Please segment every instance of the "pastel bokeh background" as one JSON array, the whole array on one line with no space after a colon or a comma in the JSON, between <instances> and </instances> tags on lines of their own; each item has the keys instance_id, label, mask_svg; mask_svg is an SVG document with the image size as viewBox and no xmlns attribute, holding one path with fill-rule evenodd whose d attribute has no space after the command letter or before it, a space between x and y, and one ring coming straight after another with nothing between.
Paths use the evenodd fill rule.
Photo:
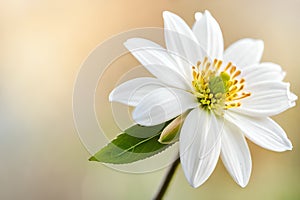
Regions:
<instances>
[{"instance_id":1,"label":"pastel bokeh background","mask_svg":"<svg viewBox=\"0 0 300 200\"><path fill-rule=\"evenodd\" d=\"M44 199L71 200L122 199L151 199L165 173L166 169L144 174L131 174L119 172L98 163L88 162L89 154L81 143L74 126L72 108L72 97L73 87L82 62L97 45L115 34L135 28L148 27L163 27L162 11L167 10L175 12L185 19L189 25L193 24L194 18L193 14L197 11L210 10L221 26L225 40L225 46L241 38L250 37L262 39L265 43L263 61L271 61L282 65L287 74L285 81L290 82L292 91L300 96L299 62L300 30L300 1L296 0L279 1L265 0L229 0L225 1L185 0L123 0L59 1L13 0L0 2L0 159L0 199L27 200ZM220 162L210 179L198 189L194 189L188 185L181 168L179 168L165 199L231 199L262 199L267 200L300 199L300 150L299 121L300 117L299 106L295 107L274 118L286 131L294 146L291 152L276 153L265 150L249 142L253 161L253 168L251 178L247 187L243 189L236 185ZM107 96L114 85L109 78L100 83L105 85L105 90L97 92L98 108L102 116L108 116L107 126L113 122ZM113 81L138 64L130 55L120 63L119 69L111 74Z\"/></svg>"}]
</instances>

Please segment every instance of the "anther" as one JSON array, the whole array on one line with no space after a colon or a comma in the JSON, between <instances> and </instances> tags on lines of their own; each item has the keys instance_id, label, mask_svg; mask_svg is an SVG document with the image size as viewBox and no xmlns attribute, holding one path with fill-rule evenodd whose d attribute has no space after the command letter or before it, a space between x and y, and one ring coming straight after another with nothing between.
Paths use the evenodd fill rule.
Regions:
<instances>
[{"instance_id":1,"label":"anther","mask_svg":"<svg viewBox=\"0 0 300 200\"><path fill-rule=\"evenodd\" d=\"M230 74L232 74L236 71L236 67L234 65L230 70Z\"/></svg>"},{"instance_id":2,"label":"anther","mask_svg":"<svg viewBox=\"0 0 300 200\"><path fill-rule=\"evenodd\" d=\"M197 74L197 72L195 71L193 71L193 75L194 79L196 78Z\"/></svg>"},{"instance_id":3,"label":"anther","mask_svg":"<svg viewBox=\"0 0 300 200\"><path fill-rule=\"evenodd\" d=\"M217 70L219 70L222 64L222 61L221 60L217 60L217 63L213 66L215 66Z\"/></svg>"},{"instance_id":4,"label":"anther","mask_svg":"<svg viewBox=\"0 0 300 200\"><path fill-rule=\"evenodd\" d=\"M208 70L211 64L210 62L206 62L205 65L205 71L209 71Z\"/></svg>"},{"instance_id":5,"label":"anther","mask_svg":"<svg viewBox=\"0 0 300 200\"><path fill-rule=\"evenodd\" d=\"M214 65L215 67L218 60L216 59L214 59L213 63L213 67Z\"/></svg>"},{"instance_id":6,"label":"anther","mask_svg":"<svg viewBox=\"0 0 300 200\"><path fill-rule=\"evenodd\" d=\"M235 85L234 85L230 88L230 92L234 92L233 91L237 90L237 86Z\"/></svg>"},{"instance_id":7,"label":"anther","mask_svg":"<svg viewBox=\"0 0 300 200\"><path fill-rule=\"evenodd\" d=\"M241 74L241 71L239 70L237 71L236 71L234 75L231 77L234 78Z\"/></svg>"},{"instance_id":8,"label":"anther","mask_svg":"<svg viewBox=\"0 0 300 200\"><path fill-rule=\"evenodd\" d=\"M244 85L241 85L238 90L239 91L243 90L244 89Z\"/></svg>"},{"instance_id":9,"label":"anther","mask_svg":"<svg viewBox=\"0 0 300 200\"><path fill-rule=\"evenodd\" d=\"M206 56L203 61L203 65L205 65L208 60L208 58Z\"/></svg>"},{"instance_id":10,"label":"anther","mask_svg":"<svg viewBox=\"0 0 300 200\"><path fill-rule=\"evenodd\" d=\"M227 71L232 65L232 63L230 61L225 68L224 72L225 71Z\"/></svg>"}]
</instances>

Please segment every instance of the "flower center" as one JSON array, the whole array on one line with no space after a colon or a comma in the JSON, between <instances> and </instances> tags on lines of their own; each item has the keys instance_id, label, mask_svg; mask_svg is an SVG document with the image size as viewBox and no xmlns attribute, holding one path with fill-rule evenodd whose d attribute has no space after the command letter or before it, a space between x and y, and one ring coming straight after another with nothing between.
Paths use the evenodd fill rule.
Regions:
<instances>
[{"instance_id":1,"label":"flower center","mask_svg":"<svg viewBox=\"0 0 300 200\"><path fill-rule=\"evenodd\" d=\"M228 63L225 68L221 70L222 61L215 58L212 64L211 64L206 56L202 62L198 62L196 66L197 67L193 66L193 79L192 84L194 88L193 94L195 95L199 103L202 108L210 111L211 110L220 115L222 115L224 110L241 106L240 100L247 97L252 94L248 92L243 92L245 80L244 78L236 79L241 73L241 71L236 69L236 66L233 66L231 62Z\"/></svg>"}]
</instances>

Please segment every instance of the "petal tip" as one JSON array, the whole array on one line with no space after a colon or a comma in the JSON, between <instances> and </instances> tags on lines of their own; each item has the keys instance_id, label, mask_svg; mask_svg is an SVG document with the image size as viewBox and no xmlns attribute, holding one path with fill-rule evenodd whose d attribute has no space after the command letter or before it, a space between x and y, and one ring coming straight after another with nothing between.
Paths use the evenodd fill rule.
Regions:
<instances>
[{"instance_id":1,"label":"petal tip","mask_svg":"<svg viewBox=\"0 0 300 200\"><path fill-rule=\"evenodd\" d=\"M137 43L145 41L145 39L141 38L130 38L126 40L123 44L125 47L129 49L131 47L137 46L134 44L138 44Z\"/></svg>"},{"instance_id":2,"label":"petal tip","mask_svg":"<svg viewBox=\"0 0 300 200\"><path fill-rule=\"evenodd\" d=\"M256 40L256 42L258 46L258 48L263 50L264 48L264 41L262 40Z\"/></svg>"},{"instance_id":3,"label":"petal tip","mask_svg":"<svg viewBox=\"0 0 300 200\"><path fill-rule=\"evenodd\" d=\"M240 183L239 185L240 187L245 188L247 186L248 182L244 183Z\"/></svg>"},{"instance_id":4,"label":"petal tip","mask_svg":"<svg viewBox=\"0 0 300 200\"><path fill-rule=\"evenodd\" d=\"M287 150L291 151L293 148L293 146L290 140L288 138L287 141L287 146L286 150Z\"/></svg>"},{"instance_id":5,"label":"petal tip","mask_svg":"<svg viewBox=\"0 0 300 200\"><path fill-rule=\"evenodd\" d=\"M140 125L145 126L150 126L152 125L150 121L152 120L145 120L141 119L143 116L144 115L140 114L138 110L136 109L138 108L135 108L132 113L132 117L133 121Z\"/></svg>"},{"instance_id":6,"label":"petal tip","mask_svg":"<svg viewBox=\"0 0 300 200\"><path fill-rule=\"evenodd\" d=\"M293 146L291 142L288 138L284 138L286 139L283 139L281 147L278 147L278 149L273 149L273 151L278 152L291 151L293 148Z\"/></svg>"},{"instance_id":7,"label":"petal tip","mask_svg":"<svg viewBox=\"0 0 300 200\"><path fill-rule=\"evenodd\" d=\"M130 49L130 45L132 38L131 39L127 39L123 44L129 51Z\"/></svg>"},{"instance_id":8,"label":"petal tip","mask_svg":"<svg viewBox=\"0 0 300 200\"><path fill-rule=\"evenodd\" d=\"M204 13L204 15L211 15L211 13L207 10L205 10Z\"/></svg>"},{"instance_id":9,"label":"petal tip","mask_svg":"<svg viewBox=\"0 0 300 200\"><path fill-rule=\"evenodd\" d=\"M127 39L123 44L125 45L127 43L132 39L130 38L131 39Z\"/></svg>"},{"instance_id":10,"label":"petal tip","mask_svg":"<svg viewBox=\"0 0 300 200\"><path fill-rule=\"evenodd\" d=\"M295 101L298 100L298 96L293 93L290 93L290 99L291 101Z\"/></svg>"},{"instance_id":11,"label":"petal tip","mask_svg":"<svg viewBox=\"0 0 300 200\"><path fill-rule=\"evenodd\" d=\"M168 17L175 14L171 13L173 12L168 11L163 11L163 18Z\"/></svg>"},{"instance_id":12,"label":"petal tip","mask_svg":"<svg viewBox=\"0 0 300 200\"><path fill-rule=\"evenodd\" d=\"M284 78L285 76L286 78L286 73L287 75L286 71L281 70L282 78L283 80Z\"/></svg>"},{"instance_id":13,"label":"petal tip","mask_svg":"<svg viewBox=\"0 0 300 200\"><path fill-rule=\"evenodd\" d=\"M191 183L190 184L193 188L197 188L202 184Z\"/></svg>"},{"instance_id":14,"label":"petal tip","mask_svg":"<svg viewBox=\"0 0 300 200\"><path fill-rule=\"evenodd\" d=\"M108 98L109 102L112 102L114 98L114 91L116 90L112 90L110 93Z\"/></svg>"},{"instance_id":15,"label":"petal tip","mask_svg":"<svg viewBox=\"0 0 300 200\"><path fill-rule=\"evenodd\" d=\"M245 188L248 184L250 179L250 174L252 173L249 173L249 175L247 175L239 180L236 180L236 182L241 188Z\"/></svg>"},{"instance_id":16,"label":"petal tip","mask_svg":"<svg viewBox=\"0 0 300 200\"><path fill-rule=\"evenodd\" d=\"M256 39L256 42L260 45L264 46L264 41L260 39Z\"/></svg>"},{"instance_id":17,"label":"petal tip","mask_svg":"<svg viewBox=\"0 0 300 200\"><path fill-rule=\"evenodd\" d=\"M139 124L140 124L140 122L138 114L137 107L132 111L132 117L133 121L134 121Z\"/></svg>"},{"instance_id":18,"label":"petal tip","mask_svg":"<svg viewBox=\"0 0 300 200\"><path fill-rule=\"evenodd\" d=\"M135 41L140 40L143 38L131 38L127 39L123 44L125 44L123 45L127 47L128 46L134 44L133 42L137 42Z\"/></svg>"},{"instance_id":19,"label":"petal tip","mask_svg":"<svg viewBox=\"0 0 300 200\"><path fill-rule=\"evenodd\" d=\"M191 176L188 180L190 186L194 188L198 188L199 187L205 182L206 182L207 179L202 180L198 180L198 182L193 175L192 178Z\"/></svg>"},{"instance_id":20,"label":"petal tip","mask_svg":"<svg viewBox=\"0 0 300 200\"><path fill-rule=\"evenodd\" d=\"M196 12L195 15L195 19L196 21L200 20L203 16L204 15L200 12Z\"/></svg>"}]
</instances>

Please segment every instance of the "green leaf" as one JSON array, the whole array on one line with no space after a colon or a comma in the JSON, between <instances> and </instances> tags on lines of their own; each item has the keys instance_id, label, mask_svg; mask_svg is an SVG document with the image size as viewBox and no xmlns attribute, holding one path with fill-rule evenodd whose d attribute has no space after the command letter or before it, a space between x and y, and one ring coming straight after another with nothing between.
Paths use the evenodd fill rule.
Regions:
<instances>
[{"instance_id":1,"label":"green leaf","mask_svg":"<svg viewBox=\"0 0 300 200\"><path fill-rule=\"evenodd\" d=\"M152 156L168 148L172 144L162 144L158 141L161 131L170 123L168 122L162 124L154 126L148 127L141 126L139 125L135 125L125 130L125 132L118 135L116 139L113 140L106 146L99 151L93 156L88 160L95 161L114 164L122 164L129 163L144 159Z\"/></svg>"},{"instance_id":2,"label":"green leaf","mask_svg":"<svg viewBox=\"0 0 300 200\"><path fill-rule=\"evenodd\" d=\"M124 132L132 136L140 138L147 138L158 134L171 122L166 122L161 124L153 126L147 126L135 125L125 130Z\"/></svg>"}]
</instances>

